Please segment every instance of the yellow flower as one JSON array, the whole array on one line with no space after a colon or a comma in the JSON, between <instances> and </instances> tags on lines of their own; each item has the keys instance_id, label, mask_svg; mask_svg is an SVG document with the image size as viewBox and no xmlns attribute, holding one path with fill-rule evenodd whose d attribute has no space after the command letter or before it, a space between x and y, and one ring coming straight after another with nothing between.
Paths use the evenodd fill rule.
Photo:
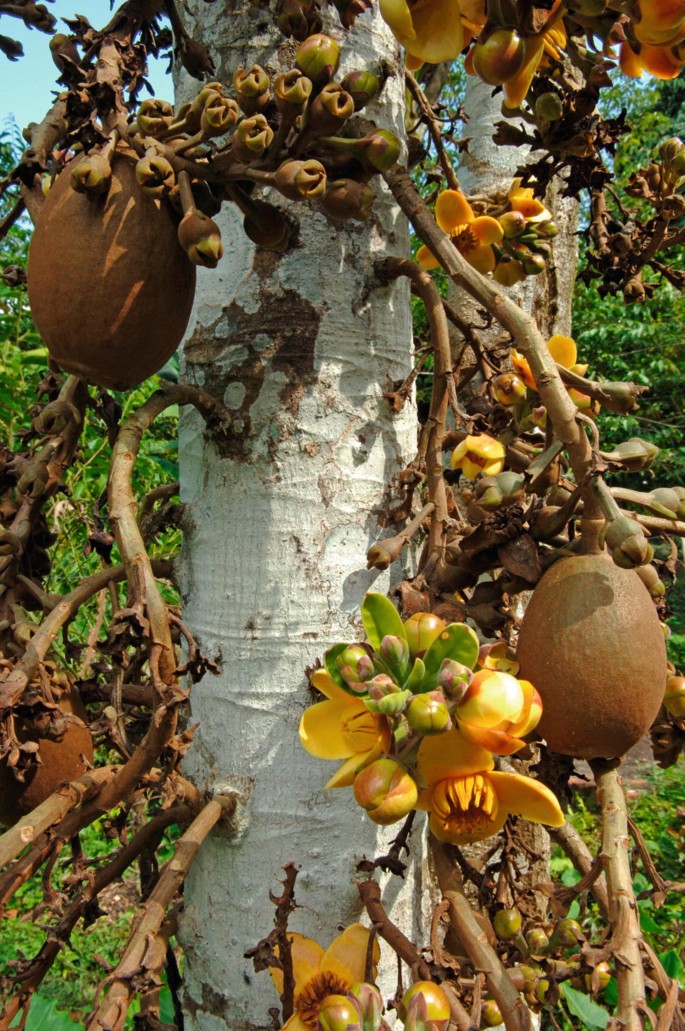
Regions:
<instances>
[{"instance_id":1,"label":"yellow flower","mask_svg":"<svg viewBox=\"0 0 685 1031\"><path fill-rule=\"evenodd\" d=\"M331 995L346 995L352 985L365 980L367 955L370 931L361 924L354 924L347 927L333 942L326 951L314 940L297 933L287 934L290 943L294 980L294 1001L295 1011L284 1026L283 1031L316 1031L319 1006ZM281 994L283 990L283 971L273 966L270 970L277 991ZM380 953L378 942L374 941L372 957L373 966L371 980L375 979Z\"/></svg>"},{"instance_id":2,"label":"yellow flower","mask_svg":"<svg viewBox=\"0 0 685 1031\"><path fill-rule=\"evenodd\" d=\"M576 345L572 338L557 334L550 338L547 344L548 349L556 362L566 368L583 375L587 369L587 365L580 365L576 364L577 354ZM512 364L515 370L532 390L537 390L537 386L532 374L528 361L517 349L512 349L511 358Z\"/></svg>"},{"instance_id":3,"label":"yellow flower","mask_svg":"<svg viewBox=\"0 0 685 1031\"><path fill-rule=\"evenodd\" d=\"M524 746L523 738L536 726L542 713L542 704L539 694L530 682L518 679L505 672L485 669L475 674L464 696L456 708L456 714L461 734L473 743L500 755L510 755Z\"/></svg>"},{"instance_id":4,"label":"yellow flower","mask_svg":"<svg viewBox=\"0 0 685 1031\"><path fill-rule=\"evenodd\" d=\"M459 0L384 0L380 0L381 15L400 44L405 47L414 69L423 62L437 63L455 58L464 47L464 39Z\"/></svg>"},{"instance_id":5,"label":"yellow flower","mask_svg":"<svg viewBox=\"0 0 685 1031\"><path fill-rule=\"evenodd\" d=\"M521 186L522 178L514 178L508 192L509 210L519 212L525 217L527 222L537 223L551 220L551 214L541 201L535 197L533 188Z\"/></svg>"},{"instance_id":6,"label":"yellow flower","mask_svg":"<svg viewBox=\"0 0 685 1031\"><path fill-rule=\"evenodd\" d=\"M445 190L438 196L435 212L436 221L442 230L450 235L455 246L469 264L482 273L490 272L496 267L496 257L492 246L503 239L503 229L499 222L490 216L476 216L463 193L455 190ZM425 270L438 267L439 263L430 250L424 244L417 253L417 261Z\"/></svg>"},{"instance_id":7,"label":"yellow flower","mask_svg":"<svg viewBox=\"0 0 685 1031\"><path fill-rule=\"evenodd\" d=\"M384 716L370 713L362 700L352 697L336 684L325 670L319 668L312 677L312 683L328 700L317 703L306 710L301 718L299 733L301 743L308 752L318 758L345 761L324 787L328 788L351 786L358 771L383 755L389 749L391 734L387 720Z\"/></svg>"},{"instance_id":8,"label":"yellow flower","mask_svg":"<svg viewBox=\"0 0 685 1031\"><path fill-rule=\"evenodd\" d=\"M417 768L427 785L419 798L416 808L430 810L430 829L438 839L460 845L482 840L495 834L502 828L508 815L518 815L530 820L560 827L565 821L556 797L544 784L525 776L494 771L494 759L489 752L468 740L456 729L437 736L424 738L418 752Z\"/></svg>"},{"instance_id":9,"label":"yellow flower","mask_svg":"<svg viewBox=\"0 0 685 1031\"><path fill-rule=\"evenodd\" d=\"M474 479L481 473L487 476L495 476L504 468L505 448L499 441L487 434L468 435L452 452L451 464L453 469L461 468L464 475L469 479Z\"/></svg>"}]
</instances>

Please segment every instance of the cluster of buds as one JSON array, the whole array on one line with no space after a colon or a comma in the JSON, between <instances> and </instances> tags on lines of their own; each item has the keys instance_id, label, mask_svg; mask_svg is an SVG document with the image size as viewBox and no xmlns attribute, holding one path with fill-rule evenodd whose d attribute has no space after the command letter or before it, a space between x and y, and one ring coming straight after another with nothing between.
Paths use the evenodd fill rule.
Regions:
<instances>
[{"instance_id":1,"label":"cluster of buds","mask_svg":"<svg viewBox=\"0 0 685 1031\"><path fill-rule=\"evenodd\" d=\"M497 262L492 277L502 285L509 286L521 281L528 276L535 276L543 271L552 252L550 242L557 234L557 228L548 209L535 197L533 187L523 187L521 179L513 179L510 189L497 197L496 202L499 212L496 216L503 230L502 240L495 247Z\"/></svg>"},{"instance_id":2,"label":"cluster of buds","mask_svg":"<svg viewBox=\"0 0 685 1031\"><path fill-rule=\"evenodd\" d=\"M231 97L219 81L206 83L194 99L175 111L163 101L147 100L140 107L127 140L140 155L136 172L141 188L156 198L166 195L177 202L179 194L178 169L189 168L195 203L192 207L181 197L185 219L191 210L193 223L180 235L191 259L211 265L218 246L204 243L208 233L215 238L216 226L199 226L197 211L211 219L223 199L234 201L243 213L245 233L260 246L279 251L288 246L290 225L280 208L253 196L254 186L272 187L290 201L318 201L331 218L363 220L369 216L374 196L368 180L391 167L399 156L400 146L396 135L382 128L358 135L349 120L375 98L381 87L380 79L370 71L353 71L336 81L341 50L331 37L319 33L305 37L295 53L294 67L272 78L260 65L236 70ZM299 2L291 7L281 6L282 17L293 17L295 9L304 16L309 7Z\"/></svg>"},{"instance_id":3,"label":"cluster of buds","mask_svg":"<svg viewBox=\"0 0 685 1031\"><path fill-rule=\"evenodd\" d=\"M462 623L447 624L432 613L416 613L403 623L391 602L383 595L371 593L363 600L362 616L369 640L362 644L335 644L325 655L325 667L314 674L312 683L330 698L304 713L299 731L303 747L319 758L348 758L327 786L353 786L354 798L376 824L392 824L416 808L430 809L432 830L445 841L479 840L497 832L509 812L527 808L526 795L542 796L547 813L531 812L532 818L550 822L563 819L553 794L537 782L511 774L491 773L495 755L510 755L524 747L524 737L536 727L542 712L540 697L531 683L515 678L516 663L502 650L480 649L474 630ZM521 797L513 803L507 778L513 777Z\"/></svg>"},{"instance_id":4,"label":"cluster of buds","mask_svg":"<svg viewBox=\"0 0 685 1031\"><path fill-rule=\"evenodd\" d=\"M330 995L324 998L317 1011L317 1031L378 1031L382 1025L383 1004L381 994L375 986L366 982L359 982L351 986L346 995ZM446 1031L450 1017L449 1001L443 989L432 981L417 981L404 993L397 1007L398 1013L406 1031Z\"/></svg>"},{"instance_id":5,"label":"cluster of buds","mask_svg":"<svg viewBox=\"0 0 685 1031\"><path fill-rule=\"evenodd\" d=\"M661 143L658 149L658 160L651 161L647 166L632 174L625 191L631 196L649 200L659 218L667 222L680 218L685 214L685 198L682 193L685 186L685 145L679 137L671 137Z\"/></svg>"}]
</instances>

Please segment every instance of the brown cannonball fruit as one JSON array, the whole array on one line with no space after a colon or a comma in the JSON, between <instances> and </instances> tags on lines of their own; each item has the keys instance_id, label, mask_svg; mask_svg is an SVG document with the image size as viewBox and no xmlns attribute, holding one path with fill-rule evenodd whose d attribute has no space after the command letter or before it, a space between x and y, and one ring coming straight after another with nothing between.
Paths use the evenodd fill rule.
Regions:
<instances>
[{"instance_id":1,"label":"brown cannonball fruit","mask_svg":"<svg viewBox=\"0 0 685 1031\"><path fill-rule=\"evenodd\" d=\"M608 758L621 756L635 744L650 727L661 705L666 679L666 654L663 632L650 595L635 571L618 568L604 553L559 559L544 575L534 590L521 627L517 652L520 665L519 676L533 683L542 698L543 714L537 729L554 752L585 758Z\"/></svg>"},{"instance_id":2,"label":"brown cannonball fruit","mask_svg":"<svg viewBox=\"0 0 685 1031\"><path fill-rule=\"evenodd\" d=\"M70 165L59 175L39 211L29 253L28 270L28 294L34 320L52 359L65 371L76 374L97 385L115 389L129 389L159 370L178 348L189 318L195 290L195 269L178 243L176 222L168 205L147 195L136 182L134 157L119 153L114 157L111 187L104 197L75 192L70 183Z\"/></svg>"},{"instance_id":3,"label":"brown cannonball fruit","mask_svg":"<svg viewBox=\"0 0 685 1031\"><path fill-rule=\"evenodd\" d=\"M75 717L67 722L67 728L60 740L38 736L26 721L17 720L17 735L22 742L31 740L38 742L40 763L27 772L24 781L19 781L5 763L0 763L0 825L11 826L44 801L63 784L76 779L86 773L92 763L94 754L93 741L87 725L87 715L77 691L73 688L58 701L62 713Z\"/></svg>"}]
</instances>

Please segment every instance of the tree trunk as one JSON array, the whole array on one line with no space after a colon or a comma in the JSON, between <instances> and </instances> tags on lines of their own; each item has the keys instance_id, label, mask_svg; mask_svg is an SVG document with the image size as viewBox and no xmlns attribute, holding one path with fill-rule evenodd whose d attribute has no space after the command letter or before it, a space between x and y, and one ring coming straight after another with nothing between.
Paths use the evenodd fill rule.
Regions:
<instances>
[{"instance_id":1,"label":"tree trunk","mask_svg":"<svg viewBox=\"0 0 685 1031\"><path fill-rule=\"evenodd\" d=\"M219 661L221 674L207 676L192 690L192 722L199 725L184 771L207 792L233 790L241 799L236 820L205 843L186 886L184 928L187 1028L247 1028L268 1023L268 1008L278 1002L267 973L256 974L242 953L271 931L274 908L268 897L285 862L301 865L293 927L328 945L338 926L358 918L360 902L352 880L357 861L376 852L376 830L344 791L324 792L323 785L336 767L309 757L297 742L299 716L310 701L304 672L334 641L360 639L359 605L367 589L387 589L387 579L365 569L366 549L380 534L376 510L388 500L387 487L416 449L413 411L393 415L381 394L411 369L411 314L406 284L374 288L374 262L388 254L407 256L408 228L378 178L373 216L367 223L332 223L312 204L290 205L288 211L300 221L296 245L282 255L255 249L243 233L239 213L229 204L220 217L226 253L216 272L200 272L194 318L186 342L182 376L224 400L233 421L222 443L209 441L195 415L183 417L180 444L182 497L185 505L184 616L206 655ZM209 46L217 63L217 78L229 83L236 68L258 62L274 74L291 67L294 48L273 31L268 10L191 1L186 5L192 34ZM402 131L403 74L396 46L378 17L367 11L343 48L341 70L387 63L392 73L378 102L363 114L385 127ZM178 82L179 103L194 95L198 83ZM411 909L421 871L417 871L403 907Z\"/></svg>"}]
</instances>

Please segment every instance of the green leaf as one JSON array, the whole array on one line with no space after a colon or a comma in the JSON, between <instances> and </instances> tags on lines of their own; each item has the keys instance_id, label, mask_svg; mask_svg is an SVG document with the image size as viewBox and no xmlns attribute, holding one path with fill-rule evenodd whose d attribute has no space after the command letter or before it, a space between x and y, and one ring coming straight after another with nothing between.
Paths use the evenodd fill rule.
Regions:
<instances>
[{"instance_id":1,"label":"green leaf","mask_svg":"<svg viewBox=\"0 0 685 1031\"><path fill-rule=\"evenodd\" d=\"M425 676L425 665L422 659L417 657L414 662L413 666L407 679L403 687L413 693L417 693L420 691L422 682Z\"/></svg>"},{"instance_id":2,"label":"green leaf","mask_svg":"<svg viewBox=\"0 0 685 1031\"><path fill-rule=\"evenodd\" d=\"M472 670L477 662L480 644L474 630L462 623L454 623L448 625L433 642L428 649L424 657L427 677L437 674L443 661L449 659L456 661Z\"/></svg>"},{"instance_id":3,"label":"green leaf","mask_svg":"<svg viewBox=\"0 0 685 1031\"><path fill-rule=\"evenodd\" d=\"M586 994L571 987L566 981L561 984L561 993L571 1014L579 1018L583 1026L592 1030L603 1031L608 1025L610 1016L607 1010L595 1002Z\"/></svg>"},{"instance_id":4,"label":"green leaf","mask_svg":"<svg viewBox=\"0 0 685 1031\"><path fill-rule=\"evenodd\" d=\"M70 1031L70 1029L77 1029L80 1025L70 1019L67 1014L58 1010L54 1002L39 995L34 995L26 1024L26 1031ZM16 1026L20 1019L18 1015L11 1026Z\"/></svg>"},{"instance_id":5,"label":"green leaf","mask_svg":"<svg viewBox=\"0 0 685 1031\"><path fill-rule=\"evenodd\" d=\"M675 949L671 949L660 954L659 958L666 973L672 978L682 984L685 979L685 967L678 953Z\"/></svg>"},{"instance_id":6,"label":"green leaf","mask_svg":"<svg viewBox=\"0 0 685 1031\"><path fill-rule=\"evenodd\" d=\"M363 623L369 642L376 651L379 647L384 636L396 636L406 641L406 633L402 621L396 608L386 596L377 592L368 592L361 605L361 612Z\"/></svg>"}]
</instances>

